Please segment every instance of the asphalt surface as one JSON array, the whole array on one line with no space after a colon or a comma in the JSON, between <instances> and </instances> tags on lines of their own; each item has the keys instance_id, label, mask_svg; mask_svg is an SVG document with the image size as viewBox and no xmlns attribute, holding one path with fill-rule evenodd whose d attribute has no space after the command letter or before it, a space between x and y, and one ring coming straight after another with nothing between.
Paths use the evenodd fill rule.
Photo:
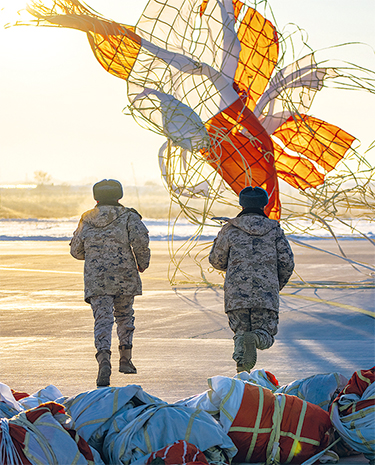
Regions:
<instances>
[{"instance_id":1,"label":"asphalt surface","mask_svg":"<svg viewBox=\"0 0 375 465\"><path fill-rule=\"evenodd\" d=\"M0 353L1 381L15 390L33 393L53 383L67 397L94 388L97 370L93 337L93 320L90 306L83 301L83 263L70 257L68 242L20 242L0 242ZM374 245L362 240L345 241L346 262L336 257L337 249L333 241L308 241L313 249L292 243L296 261L296 273L281 295L279 332L273 347L265 351L259 351L256 368L264 368L273 373L281 385L319 373L339 372L348 378L357 370L368 369L375 365L375 304L374 275L370 273L375 261ZM113 333L112 361L114 366L111 385L140 384L145 391L168 402L172 402L208 390L207 379L214 375L235 376L235 363L231 358L233 346L232 336L223 308L223 291L218 287L197 286L191 283L202 279L198 267L187 258L180 268L191 275L190 285L182 273L177 274L180 283L172 287L167 276L170 263L167 242L151 242L152 259L150 268L142 275L144 294L135 299L136 330L134 338L133 360L138 370L138 375L124 375L118 372L117 335ZM340 463L368 463L362 456L340 460ZM219 284L222 278L214 274L205 274L211 282ZM169 277L173 272L173 266L169 269ZM353 264L350 259L362 264Z\"/></svg>"}]
</instances>

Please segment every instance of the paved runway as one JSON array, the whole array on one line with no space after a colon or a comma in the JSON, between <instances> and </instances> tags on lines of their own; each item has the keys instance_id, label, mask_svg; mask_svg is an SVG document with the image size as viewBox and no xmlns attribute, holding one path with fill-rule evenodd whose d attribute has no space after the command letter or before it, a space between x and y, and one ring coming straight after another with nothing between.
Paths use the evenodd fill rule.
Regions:
<instances>
[{"instance_id":1,"label":"paved runway","mask_svg":"<svg viewBox=\"0 0 375 465\"><path fill-rule=\"evenodd\" d=\"M83 262L74 260L69 254L67 242L0 242L0 336L2 381L15 389L32 392L48 384L54 384L67 396L94 387L96 368L95 352L92 333L93 323L90 306L83 301ZM216 287L208 288L185 285L171 288L167 276L169 260L167 243L152 242L152 265L143 275L144 295L136 298L136 330L134 344L134 358L139 374L135 376L125 376L115 371L112 379L113 385L136 384L169 402L205 390L208 377L218 374L234 376L235 366L231 358L232 348L232 337L223 308L223 291ZM282 291L281 300L279 333L272 349L259 352L257 368L265 368L273 372L282 384L317 373L338 371L348 377L356 370L369 368L375 364L374 325L374 287L352 288L348 287L322 288L296 286L301 276L310 281L345 281L351 283L367 280L369 285L369 277L356 272L351 265L342 262L328 254L319 254L309 249L293 245L299 276L294 275L290 285ZM365 241L350 241L351 259L369 263L372 251ZM116 334L114 333L113 353L114 363L118 360ZM198 272L192 264L186 263L185 268L193 274ZM338 266L337 261L341 266L341 273L329 272ZM310 242L321 247L323 241Z\"/></svg>"},{"instance_id":2,"label":"paved runway","mask_svg":"<svg viewBox=\"0 0 375 465\"><path fill-rule=\"evenodd\" d=\"M72 259L67 242L0 242L0 351L1 381L16 390L32 393L50 384L57 386L64 395L72 395L94 388L97 369L93 339L93 320L90 306L83 302L83 262ZM257 368L264 368L272 372L282 385L314 374L337 371L349 378L354 371L375 366L375 346L374 277L367 265L375 265L373 247L367 241L347 241L348 259L368 264L356 266L362 273L358 272L349 261L341 261L333 255L293 244L296 261L296 272L290 284L282 291L281 300L279 333L272 349L259 352ZM143 275L144 294L135 300L136 324L133 359L138 371L138 375L123 375L116 370L118 361L116 334L113 334L113 369L112 385L138 384L147 392L170 402L202 392L208 388L207 378L215 375L234 376L235 364L231 358L233 341L223 309L223 291L217 287L198 287L191 285L170 286L168 279L168 244L161 242L151 242L152 259L150 268ZM334 243L327 241L309 241L311 245L336 253ZM192 263L186 262L184 268L199 279L198 269ZM324 284L334 280L337 286L328 288ZM316 282L314 286L300 285L304 281ZM218 284L221 278L209 275Z\"/></svg>"}]
</instances>

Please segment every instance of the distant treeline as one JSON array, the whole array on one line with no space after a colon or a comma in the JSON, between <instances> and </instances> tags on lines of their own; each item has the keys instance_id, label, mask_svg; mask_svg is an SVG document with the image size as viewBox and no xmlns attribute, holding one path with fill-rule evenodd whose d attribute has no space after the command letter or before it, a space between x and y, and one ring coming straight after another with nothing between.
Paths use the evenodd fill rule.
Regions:
<instances>
[{"instance_id":1,"label":"distant treeline","mask_svg":"<svg viewBox=\"0 0 375 465\"><path fill-rule=\"evenodd\" d=\"M0 218L64 218L78 216L95 205L91 185L78 186L62 185L51 185L45 184L30 188L0 188ZM170 205L169 195L163 186L151 186L124 186L124 198L120 201L123 205L137 209L146 218L168 218Z\"/></svg>"},{"instance_id":2,"label":"distant treeline","mask_svg":"<svg viewBox=\"0 0 375 465\"><path fill-rule=\"evenodd\" d=\"M79 186L67 185L40 184L35 187L21 188L17 187L11 188L0 187L0 218L67 218L80 216L83 212L92 208L95 204L92 194L92 185L83 185ZM135 208L146 219L166 219L170 217L175 218L181 213L180 207L174 203L172 205L169 194L163 185L149 184L142 186L123 186L124 195L120 202L125 206ZM282 212L282 217L305 215L311 210L311 199L305 198L296 190L281 194ZM352 205L349 209L343 202L336 210L336 216L350 218L363 216L372 212L372 207L363 206L360 201L356 206L356 196L352 195L351 200ZM208 216L223 216L234 217L240 211L237 202L237 197L233 196L232 206L218 202L212 206L212 211L208 212ZM197 199L189 201L191 205L195 207L197 212L202 211L202 200Z\"/></svg>"}]
</instances>

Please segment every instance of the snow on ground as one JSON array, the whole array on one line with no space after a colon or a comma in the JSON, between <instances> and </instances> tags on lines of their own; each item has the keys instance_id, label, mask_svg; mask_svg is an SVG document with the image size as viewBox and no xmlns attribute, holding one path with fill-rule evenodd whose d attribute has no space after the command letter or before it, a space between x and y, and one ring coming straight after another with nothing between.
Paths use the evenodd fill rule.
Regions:
<instances>
[{"instance_id":1,"label":"snow on ground","mask_svg":"<svg viewBox=\"0 0 375 465\"><path fill-rule=\"evenodd\" d=\"M77 226L79 218L64 218L60 219L0 219L0 240L9 240L13 241L22 240L38 240L42 241L55 240L69 240ZM197 232L197 226L185 221L180 220L173 225L168 225L168 220L162 219L144 219L145 224L149 230L151 240L167 240L173 235L173 240L187 240ZM338 237L355 238L361 237L359 231L371 238L375 238L375 223L357 219L350 222L352 228L344 225L338 220L334 220L330 225ZM318 239L325 239L332 236L329 231L320 227L320 225L311 223L306 220L296 220L284 231L295 237L306 237ZM204 227L201 239L208 240L213 240L219 231L220 227L212 225ZM308 230L308 234L304 233Z\"/></svg>"}]
</instances>

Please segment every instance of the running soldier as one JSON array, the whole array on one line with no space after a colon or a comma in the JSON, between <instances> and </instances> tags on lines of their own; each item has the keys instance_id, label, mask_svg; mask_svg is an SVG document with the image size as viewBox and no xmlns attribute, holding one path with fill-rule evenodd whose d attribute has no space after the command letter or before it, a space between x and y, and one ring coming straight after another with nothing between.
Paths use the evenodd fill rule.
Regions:
<instances>
[{"instance_id":1,"label":"running soldier","mask_svg":"<svg viewBox=\"0 0 375 465\"><path fill-rule=\"evenodd\" d=\"M111 365L111 338L114 321L116 322L120 356L119 371L128 374L136 374L136 369L131 360L132 354L134 323L135 319L133 310L134 296L142 294L142 286L139 272L143 272L149 265L150 255L148 230L141 220L141 215L134 209L125 207L117 201L123 197L122 185L117 181L104 179L93 186L93 195L98 205L83 214L70 244L70 254L78 260L85 260L84 273L85 301L91 305L93 311L95 346L97 351L96 356L99 366L97 386L106 386L110 385Z\"/></svg>"},{"instance_id":2,"label":"running soldier","mask_svg":"<svg viewBox=\"0 0 375 465\"><path fill-rule=\"evenodd\" d=\"M292 250L278 222L268 218L264 212L264 208L268 203L268 193L260 187L246 187L240 192L239 202L243 209L236 217L228 220L214 241L209 257L210 265L219 270L226 271L224 287L225 310L227 314L230 328L234 333L234 349L233 358L237 363L237 372L249 371L255 366L257 357L256 349L264 350L271 347L278 329L279 291L286 285L294 269L294 260Z\"/></svg>"}]
</instances>

